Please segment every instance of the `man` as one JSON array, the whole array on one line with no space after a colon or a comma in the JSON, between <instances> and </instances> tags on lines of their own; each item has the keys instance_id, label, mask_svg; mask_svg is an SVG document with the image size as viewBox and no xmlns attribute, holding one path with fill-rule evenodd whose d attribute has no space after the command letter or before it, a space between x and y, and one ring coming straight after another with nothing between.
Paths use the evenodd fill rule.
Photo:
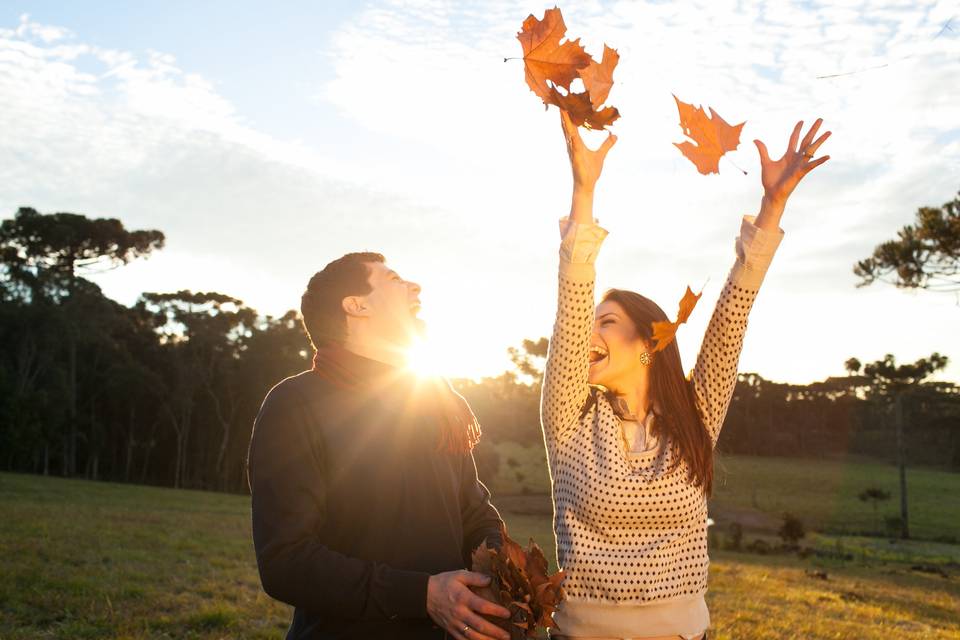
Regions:
<instances>
[{"instance_id":1,"label":"man","mask_svg":"<svg viewBox=\"0 0 960 640\"><path fill-rule=\"evenodd\" d=\"M480 430L466 402L443 381L420 381L403 369L403 353L419 330L419 285L401 279L375 252L344 255L313 276L301 301L302 320L316 351L313 369L282 381L267 394L254 426L248 457L248 474L252 497L253 537L262 584L268 594L295 607L287 639L408 639L507 640L510 636L480 615L508 617L509 611L474 594L469 588L488 585L488 577L468 571L471 551L484 541L499 545L501 520L477 474L472 452Z\"/></svg>"}]
</instances>

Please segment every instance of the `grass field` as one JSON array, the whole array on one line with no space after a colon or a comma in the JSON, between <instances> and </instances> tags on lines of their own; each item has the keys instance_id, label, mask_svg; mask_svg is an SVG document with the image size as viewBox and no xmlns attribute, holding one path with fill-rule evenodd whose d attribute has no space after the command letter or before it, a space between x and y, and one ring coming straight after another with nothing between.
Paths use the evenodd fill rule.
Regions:
<instances>
[{"instance_id":1,"label":"grass field","mask_svg":"<svg viewBox=\"0 0 960 640\"><path fill-rule=\"evenodd\" d=\"M773 533L781 525L783 512L790 512L800 518L811 529L826 533L843 534L884 533L883 517L899 515L899 475L895 466L851 459L842 461L752 457L723 455L718 457L715 473L715 490L710 505L711 516L721 525L737 520L748 532ZM907 469L911 536L919 539L960 541L960 474L928 469ZM542 446L524 447L510 441L496 444L500 462L496 474L488 480L494 494L549 494L550 485ZM869 486L889 491L891 499L878 505L876 514L872 505L859 500L857 495Z\"/></svg>"},{"instance_id":2,"label":"grass field","mask_svg":"<svg viewBox=\"0 0 960 640\"><path fill-rule=\"evenodd\" d=\"M281 638L289 619L289 608L270 599L260 589L250 539L248 497L8 474L0 474L0 639L65 638ZM960 635L960 547L916 542L888 551L885 540L844 538L845 549L878 547L847 561L712 551L710 602L715 638L862 639L957 639ZM534 537L548 548L552 541L548 499L543 496L520 496L497 501L515 538ZM911 569L918 558L934 563L943 575ZM827 514L827 522L837 519L835 505L810 512ZM807 574L814 569L825 573L826 579ZM752 473L773 473L777 467L762 468ZM932 526L921 519L916 526Z\"/></svg>"}]
</instances>

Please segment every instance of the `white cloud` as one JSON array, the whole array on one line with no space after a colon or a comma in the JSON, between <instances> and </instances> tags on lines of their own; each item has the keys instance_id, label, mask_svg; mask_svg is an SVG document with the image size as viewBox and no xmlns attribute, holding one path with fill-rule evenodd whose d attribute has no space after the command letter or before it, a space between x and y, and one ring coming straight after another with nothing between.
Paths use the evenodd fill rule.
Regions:
<instances>
[{"instance_id":1,"label":"white cloud","mask_svg":"<svg viewBox=\"0 0 960 640\"><path fill-rule=\"evenodd\" d=\"M876 284L868 297L854 288L853 264L911 220L917 206L943 203L957 191L958 143L943 143L960 130L960 37L949 31L934 39L950 15L947 3L825 3L811 7L784 3L695 2L654 4L626 2L565 4L564 14L570 35L584 35L586 49L598 55L605 41L622 53L611 101L624 115L614 128L621 140L609 158L596 211L613 232L601 260L600 284L633 283L671 309L687 281L695 285L709 274L714 292L722 283L739 214L753 212L761 195L753 137L765 138L772 152L781 150L796 119L823 116L834 134L823 150L834 158L801 185L783 222L788 234L767 286L791 289L764 293L754 322L744 366L787 379L809 379L839 372L850 348L872 339L878 353L914 351L919 339L894 327L904 319L883 309L908 310L940 350L960 359L960 341L946 329L959 311L932 293L916 297ZM553 110L546 115L523 82L520 62L500 63L501 58L521 54L514 36L531 5L504 1L484 4L485 13L468 15L461 3L379 4L340 29L327 54L337 74L320 95L362 127L410 140L413 171L373 166L397 189L451 203L471 194L461 206L507 229L489 255L543 255L545 265L517 259L512 270L527 299L509 302L537 309L551 307L551 257L554 218L565 210L568 176ZM681 139L671 92L690 102L709 104L731 121L747 120L743 145L730 159L751 173L744 178L725 160L721 176L699 177L670 144ZM797 319L796 306L818 300L836 324L804 361L777 359L774 344L816 341L817 327ZM709 314L702 310L687 333L697 335ZM888 63L886 67L824 80L817 77L869 68ZM541 334L549 330L549 313L536 313ZM684 361L692 361L695 345L688 339ZM960 366L953 364L949 375L957 379Z\"/></svg>"},{"instance_id":2,"label":"white cloud","mask_svg":"<svg viewBox=\"0 0 960 640\"><path fill-rule=\"evenodd\" d=\"M381 249L400 272L423 283L424 312L447 353L482 350L487 373L502 365L506 345L548 333L553 315L556 220L568 207L569 175L555 110L546 113L523 81L522 65L515 35L526 13L547 8L502 0L482 2L378 2L337 29L317 64L329 64L333 78L316 96L339 115L323 125L349 142L334 149L264 135L206 78L182 67L170 52L135 53L90 45L68 30L22 20L15 29L0 29L0 121L16 125L0 146L0 212L22 205L119 217L131 227L157 227L168 233L168 248L152 260L100 277L107 291L127 300L143 289L221 289L273 314L295 305L303 282L323 262L348 250ZM944 203L960 186L960 38L955 30L933 38L950 16L947 2L886 5L859 2L811 4L716 2L650 4L624 1L571 3L563 8L568 27L596 55L606 41L622 53L611 100L623 113L595 209L611 233L600 261L600 285L640 289L672 311L686 283L696 287L710 277L704 301L714 301L730 262L740 214L754 212L761 195L753 137L761 137L777 153L796 119L823 115L835 135L823 149L834 158L801 185L783 222L788 234L755 310L742 366L777 379L804 381L839 373L851 354L867 360L890 352L907 361L936 349L960 360L953 302L931 294L912 295L881 285L855 290L851 266L910 220L918 206ZM747 120L743 145L721 164L721 176L701 177L671 144L681 137L671 92L685 100L712 106L730 121ZM680 337L685 363L691 364L710 309L702 305ZM888 67L830 79L818 77L887 63ZM956 362L946 377L960 379Z\"/></svg>"}]
</instances>

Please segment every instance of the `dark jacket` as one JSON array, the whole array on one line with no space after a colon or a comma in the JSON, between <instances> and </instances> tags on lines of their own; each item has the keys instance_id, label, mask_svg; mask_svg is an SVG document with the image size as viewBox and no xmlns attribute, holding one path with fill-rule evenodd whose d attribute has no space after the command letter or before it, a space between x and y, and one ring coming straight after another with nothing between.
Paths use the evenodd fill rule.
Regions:
<instances>
[{"instance_id":1,"label":"dark jacket","mask_svg":"<svg viewBox=\"0 0 960 640\"><path fill-rule=\"evenodd\" d=\"M414 378L365 358L372 382L361 391L342 391L309 371L282 381L268 393L256 420L249 449L248 470L252 499L253 537L262 584L268 595L296 607L287 639L344 640L358 638L432 639L445 637L425 612L429 575L469 567L469 555L486 537L499 544L500 517L489 501L489 491L479 482L472 454L447 454L437 450L438 425L425 406Z\"/></svg>"}]
</instances>

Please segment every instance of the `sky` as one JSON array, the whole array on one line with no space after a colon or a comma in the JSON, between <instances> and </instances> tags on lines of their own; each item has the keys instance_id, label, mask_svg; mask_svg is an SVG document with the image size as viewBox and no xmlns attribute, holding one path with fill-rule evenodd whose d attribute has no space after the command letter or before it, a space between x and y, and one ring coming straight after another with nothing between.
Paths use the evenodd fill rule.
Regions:
<instances>
[{"instance_id":1,"label":"sky","mask_svg":"<svg viewBox=\"0 0 960 640\"><path fill-rule=\"evenodd\" d=\"M509 366L506 348L550 333L555 311L558 221L569 210L570 174L556 108L545 109L524 81L516 35L524 19L554 5L515 1L243 2L84 3L2 0L0 15L0 219L23 207L118 218L129 228L162 229L167 247L148 259L93 277L107 295L130 305L142 291L217 290L275 317L295 307L310 275L347 251L379 250L403 277L420 283L430 348L440 372L454 376L495 375ZM606 42L621 54L609 100L623 116L612 128L619 137L597 189L595 214L609 233L598 261L598 292L610 287L636 289L673 314L686 286L705 287L700 305L677 335L685 369L692 368L710 313L734 259L734 242L743 215L757 213L762 193L754 137L780 156L795 122L822 117L833 135L820 151L832 158L798 185L782 221L785 236L752 311L740 368L777 381L804 383L842 374L848 357L870 362L891 353L902 363L940 352L952 362L938 378L960 382L960 299L954 294L899 290L883 282L859 289L851 267L913 218L918 207L943 205L960 191L960 2L704 2L567 2L561 6L568 29L597 58ZM721 160L719 175L701 176L671 143L683 141L672 95L713 108L729 122L746 121L740 147ZM588 133L588 143L599 144L603 134Z\"/></svg>"}]
</instances>

